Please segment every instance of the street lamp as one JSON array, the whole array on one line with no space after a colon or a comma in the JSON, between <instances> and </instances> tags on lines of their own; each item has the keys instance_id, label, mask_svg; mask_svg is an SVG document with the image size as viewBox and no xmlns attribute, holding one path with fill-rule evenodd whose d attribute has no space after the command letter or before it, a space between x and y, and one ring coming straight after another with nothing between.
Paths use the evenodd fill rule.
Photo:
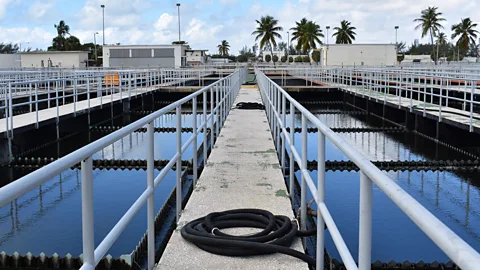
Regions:
<instances>
[{"instance_id":1,"label":"street lamp","mask_svg":"<svg viewBox=\"0 0 480 270\"><path fill-rule=\"evenodd\" d=\"M95 63L96 65L98 61L97 50L96 35L100 33L96 32L94 34L94 42L95 58Z\"/></svg>"},{"instance_id":2,"label":"street lamp","mask_svg":"<svg viewBox=\"0 0 480 270\"><path fill-rule=\"evenodd\" d=\"M179 39L179 43L181 40L181 35L180 20L180 3L177 3L176 6L177 6L178 14L178 23Z\"/></svg>"},{"instance_id":3,"label":"street lamp","mask_svg":"<svg viewBox=\"0 0 480 270\"><path fill-rule=\"evenodd\" d=\"M288 37L287 42L287 56L288 58L290 48L289 41L290 43L289 32L288 30L287 32Z\"/></svg>"},{"instance_id":4,"label":"street lamp","mask_svg":"<svg viewBox=\"0 0 480 270\"><path fill-rule=\"evenodd\" d=\"M22 51L22 44L20 41L19 46L19 50L21 54ZM28 44L31 42L24 42L24 44Z\"/></svg>"},{"instance_id":5,"label":"street lamp","mask_svg":"<svg viewBox=\"0 0 480 270\"><path fill-rule=\"evenodd\" d=\"M398 32L399 26L396 26L394 27L395 31L395 41L396 55L396 59L398 59L398 40L397 42ZM398 60L395 61L398 62Z\"/></svg>"},{"instance_id":6,"label":"street lamp","mask_svg":"<svg viewBox=\"0 0 480 270\"><path fill-rule=\"evenodd\" d=\"M102 10L103 26L103 45L105 45L105 5L102 4L101 6Z\"/></svg>"},{"instance_id":7,"label":"street lamp","mask_svg":"<svg viewBox=\"0 0 480 270\"><path fill-rule=\"evenodd\" d=\"M327 34L327 46L329 43L329 39L328 41L329 36L329 32L330 26L326 26Z\"/></svg>"}]
</instances>

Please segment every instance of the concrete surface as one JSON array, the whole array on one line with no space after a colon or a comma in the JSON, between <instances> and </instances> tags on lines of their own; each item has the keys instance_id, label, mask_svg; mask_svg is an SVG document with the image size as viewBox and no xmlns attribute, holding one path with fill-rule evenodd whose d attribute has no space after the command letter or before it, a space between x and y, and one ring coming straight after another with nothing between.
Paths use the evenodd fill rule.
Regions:
<instances>
[{"instance_id":1,"label":"concrete surface","mask_svg":"<svg viewBox=\"0 0 480 270\"><path fill-rule=\"evenodd\" d=\"M156 269L308 269L307 264L300 260L283 254L247 257L229 257L210 254L185 241L180 234L181 227L190 221L212 212L240 208L258 208L267 210L278 215L284 215L294 218L287 190L276 154L270 131L264 111L256 110L239 110L233 109L229 115L211 154L207 164L182 214L178 227L174 232ZM235 102L261 102L260 94L257 88L250 89L242 88ZM299 238L292 247L298 250L303 250ZM228 233L241 233L246 231L239 229L234 229Z\"/></svg>"}]
</instances>

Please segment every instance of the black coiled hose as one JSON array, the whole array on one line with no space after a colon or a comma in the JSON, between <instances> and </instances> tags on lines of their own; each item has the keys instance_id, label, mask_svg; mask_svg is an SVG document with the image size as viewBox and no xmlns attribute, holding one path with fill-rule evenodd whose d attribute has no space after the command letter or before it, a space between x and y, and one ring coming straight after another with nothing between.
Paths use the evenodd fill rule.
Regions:
<instances>
[{"instance_id":1,"label":"black coiled hose","mask_svg":"<svg viewBox=\"0 0 480 270\"><path fill-rule=\"evenodd\" d=\"M315 259L290 247L296 237L316 235L316 229L305 231L300 231L296 222L292 221L286 216L278 215L274 215L269 211L257 209L237 209L221 212L214 212L190 222L181 229L181 234L183 238L205 251L219 255L230 256L245 256L260 255L278 253L286 254L300 259L313 266L316 262ZM226 234L220 231L222 229L244 227L263 229L256 234L238 236Z\"/></svg>"}]
</instances>

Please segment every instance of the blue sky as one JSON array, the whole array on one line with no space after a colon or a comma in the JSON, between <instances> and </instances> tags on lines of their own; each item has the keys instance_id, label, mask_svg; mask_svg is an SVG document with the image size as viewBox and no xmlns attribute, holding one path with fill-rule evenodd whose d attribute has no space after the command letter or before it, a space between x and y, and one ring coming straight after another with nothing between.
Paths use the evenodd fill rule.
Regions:
<instances>
[{"instance_id":1,"label":"blue sky","mask_svg":"<svg viewBox=\"0 0 480 270\"><path fill-rule=\"evenodd\" d=\"M448 20L445 24L445 32L450 36L450 28L453 23L459 22L461 18L469 17L476 22L480 22L480 16L473 11L480 9L480 2L476 0L200 0L196 1L174 0L0 0L0 42L22 42L24 47L47 48L55 34L54 24L63 19L70 27L71 34L79 37L82 42L93 42L93 33L98 32L97 42L102 44L102 15L100 5L105 3L105 27L106 43L137 44L166 44L178 39L177 10L175 4L181 2L181 18L182 40L186 40L193 48L208 49L215 53L217 44L224 39L230 42L233 53L238 53L239 49L245 45L251 47L254 43L254 38L251 34L255 27L254 20L263 15L269 14L277 18L285 30L282 34L284 42L287 38L286 30L303 17L317 22L325 30L326 24L335 27L343 19L349 20L357 29L357 43L393 43L395 39L394 25L399 25L398 40L405 41L409 44L415 39L420 39L420 32L414 30L413 19L419 16L420 11L430 5L438 6L444 17Z\"/></svg>"}]
</instances>

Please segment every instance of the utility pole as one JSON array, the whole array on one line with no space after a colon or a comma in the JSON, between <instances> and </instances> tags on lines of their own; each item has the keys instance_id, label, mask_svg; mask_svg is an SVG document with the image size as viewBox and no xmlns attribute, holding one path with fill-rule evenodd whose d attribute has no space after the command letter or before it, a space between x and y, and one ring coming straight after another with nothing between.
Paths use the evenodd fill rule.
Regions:
<instances>
[{"instance_id":1,"label":"utility pole","mask_svg":"<svg viewBox=\"0 0 480 270\"><path fill-rule=\"evenodd\" d=\"M102 10L103 24L103 45L107 44L105 42L105 5L102 4L101 6Z\"/></svg>"},{"instance_id":2,"label":"utility pole","mask_svg":"<svg viewBox=\"0 0 480 270\"><path fill-rule=\"evenodd\" d=\"M100 33L96 32L94 34L94 42L95 58L95 66L97 65L98 59L97 46L96 39L96 35Z\"/></svg>"},{"instance_id":3,"label":"utility pole","mask_svg":"<svg viewBox=\"0 0 480 270\"><path fill-rule=\"evenodd\" d=\"M180 18L180 3L177 3L176 6L177 6L178 14L178 25L179 43L181 40L181 33Z\"/></svg>"},{"instance_id":4,"label":"utility pole","mask_svg":"<svg viewBox=\"0 0 480 270\"><path fill-rule=\"evenodd\" d=\"M396 59L395 61L398 65L398 32L399 26L395 26L394 29L395 27L395 41L396 55Z\"/></svg>"}]
</instances>

